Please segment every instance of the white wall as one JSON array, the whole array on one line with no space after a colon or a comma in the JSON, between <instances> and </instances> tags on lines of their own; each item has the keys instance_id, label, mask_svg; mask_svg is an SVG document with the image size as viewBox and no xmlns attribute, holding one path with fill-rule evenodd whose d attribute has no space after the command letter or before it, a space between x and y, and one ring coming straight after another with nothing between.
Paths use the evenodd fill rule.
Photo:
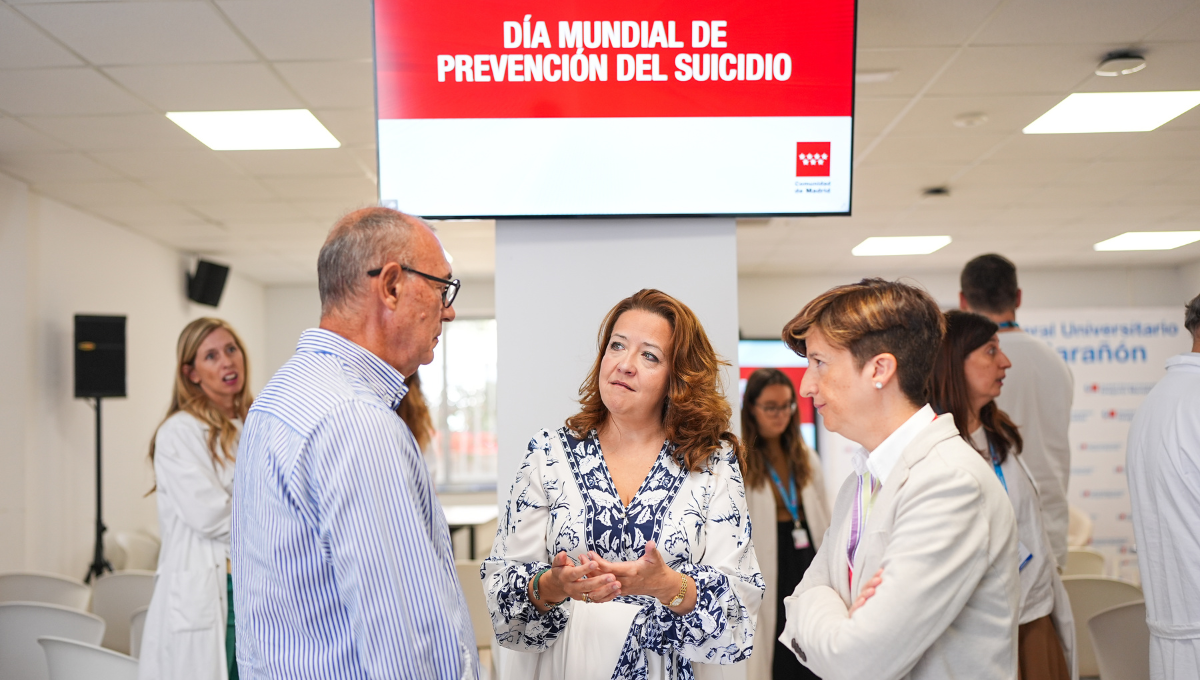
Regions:
<instances>
[{"instance_id":1,"label":"white wall","mask_svg":"<svg viewBox=\"0 0 1200 680\"><path fill-rule=\"evenodd\" d=\"M82 578L91 559L94 508L94 415L88 401L73 399L73 314L80 313L127 315L127 398L104 400L103 423L105 520L110 530L158 529L154 497L143 497L153 482L147 455L148 442L167 408L173 377L175 343L182 326L197 316L214 315L230 321L242 336L252 359L265 353L264 291L261 285L232 272L218 310L188 303L183 292L188 258L153 241L29 192L22 184L0 176L0 306L5 323L0 330L0 384L5 385L0 403L0 466L4 499L0 503L0 569L40 569ZM264 375L251 373L252 390L262 385Z\"/></svg>"},{"instance_id":2,"label":"white wall","mask_svg":"<svg viewBox=\"0 0 1200 680\"><path fill-rule=\"evenodd\" d=\"M1181 305L1200 292L1200 262L1181 267L1101 268L1094 269L1019 270L1018 277L1023 293L1023 309L1074 308L1083 307L1143 307ZM903 277L924 286L944 308L958 308L959 272L891 272L882 268L851 275L776 276L744 276L739 278L739 303L741 330L745 338L778 338L783 326L810 300L833 286L854 282L866 276L879 276L890 279Z\"/></svg>"},{"instance_id":3,"label":"white wall","mask_svg":"<svg viewBox=\"0 0 1200 680\"><path fill-rule=\"evenodd\" d=\"M604 315L621 299L643 288L657 288L680 299L697 314L717 352L735 364L723 373L727 394L737 401L737 290L735 225L733 219L624 219L620 220L498 221L496 228L496 313L498 332L497 402L498 408L498 491L502 504L531 437L540 428L556 428L577 409L578 389L595 360L597 332Z\"/></svg>"}]
</instances>

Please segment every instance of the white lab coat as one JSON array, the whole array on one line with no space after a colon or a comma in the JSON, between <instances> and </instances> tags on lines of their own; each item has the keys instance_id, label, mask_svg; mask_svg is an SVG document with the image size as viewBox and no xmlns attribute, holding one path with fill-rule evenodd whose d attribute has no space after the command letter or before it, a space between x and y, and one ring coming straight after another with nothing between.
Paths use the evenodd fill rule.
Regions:
<instances>
[{"instance_id":1,"label":"white lab coat","mask_svg":"<svg viewBox=\"0 0 1200 680\"><path fill-rule=\"evenodd\" d=\"M1167 360L1167 374L1153 389L1137 412L1130 429L1127 451L1127 470L1140 572L1147 610L1147 622L1151 633L1150 672L1151 679L1194 680L1200 676L1200 559L1200 439L1200 353L1185 353Z\"/></svg>"},{"instance_id":2,"label":"white lab coat","mask_svg":"<svg viewBox=\"0 0 1200 680\"><path fill-rule=\"evenodd\" d=\"M160 532L162 540L154 592L145 623L139 668L139 680L227 680L225 645L227 606L226 564L229 554L231 506L234 465L228 462L223 466L214 464L207 445L208 427L187 412L179 412L164 421L155 437L155 469Z\"/></svg>"}]
</instances>

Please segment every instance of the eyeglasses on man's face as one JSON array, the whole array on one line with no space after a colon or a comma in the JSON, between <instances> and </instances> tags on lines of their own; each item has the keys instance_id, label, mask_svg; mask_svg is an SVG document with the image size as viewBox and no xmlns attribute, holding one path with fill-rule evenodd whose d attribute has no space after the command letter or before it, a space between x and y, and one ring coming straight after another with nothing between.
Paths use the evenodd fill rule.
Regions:
<instances>
[{"instance_id":1,"label":"eyeglasses on man's face","mask_svg":"<svg viewBox=\"0 0 1200 680\"><path fill-rule=\"evenodd\" d=\"M774 403L760 404L754 406L766 415L773 417L785 414L790 415L796 408L795 401L784 404L778 404Z\"/></svg>"},{"instance_id":2,"label":"eyeglasses on man's face","mask_svg":"<svg viewBox=\"0 0 1200 680\"><path fill-rule=\"evenodd\" d=\"M457 279L450 280L425 273L405 265L400 265L401 270L420 276L424 278L438 283L443 284L442 295L442 299L443 307L448 308L452 305L461 287L461 281ZM374 277L381 275L382 267L367 271L367 276Z\"/></svg>"}]
</instances>

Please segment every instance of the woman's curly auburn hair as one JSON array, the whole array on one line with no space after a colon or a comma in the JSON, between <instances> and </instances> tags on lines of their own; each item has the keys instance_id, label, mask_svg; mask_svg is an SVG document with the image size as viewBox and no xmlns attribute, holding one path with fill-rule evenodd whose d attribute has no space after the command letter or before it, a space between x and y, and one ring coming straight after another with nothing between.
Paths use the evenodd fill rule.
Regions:
<instances>
[{"instance_id":1,"label":"woman's curly auburn hair","mask_svg":"<svg viewBox=\"0 0 1200 680\"><path fill-rule=\"evenodd\" d=\"M600 396L601 364L616 323L621 315L632 310L646 311L664 318L671 326L671 346L666 350L670 375L663 410L663 423L667 439L676 445L674 454L680 466L692 472L703 470L712 454L726 441L736 456L741 459L741 444L729 428L732 410L723 393L720 374L721 365L729 365L717 355L696 316L685 304L658 290L644 289L618 303L605 317L598 335L598 355L588 376L579 389L581 411L566 421L567 427L581 436L601 428L609 413Z\"/></svg>"}]
</instances>

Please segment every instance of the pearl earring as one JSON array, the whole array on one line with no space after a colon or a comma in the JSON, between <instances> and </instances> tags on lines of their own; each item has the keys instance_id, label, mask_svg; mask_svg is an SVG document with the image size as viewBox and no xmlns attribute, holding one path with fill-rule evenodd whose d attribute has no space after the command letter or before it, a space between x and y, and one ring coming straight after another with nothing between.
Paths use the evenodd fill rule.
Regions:
<instances>
[{"instance_id":1,"label":"pearl earring","mask_svg":"<svg viewBox=\"0 0 1200 680\"><path fill-rule=\"evenodd\" d=\"M874 385L876 389L882 389L883 386L882 382L877 381Z\"/></svg>"}]
</instances>

